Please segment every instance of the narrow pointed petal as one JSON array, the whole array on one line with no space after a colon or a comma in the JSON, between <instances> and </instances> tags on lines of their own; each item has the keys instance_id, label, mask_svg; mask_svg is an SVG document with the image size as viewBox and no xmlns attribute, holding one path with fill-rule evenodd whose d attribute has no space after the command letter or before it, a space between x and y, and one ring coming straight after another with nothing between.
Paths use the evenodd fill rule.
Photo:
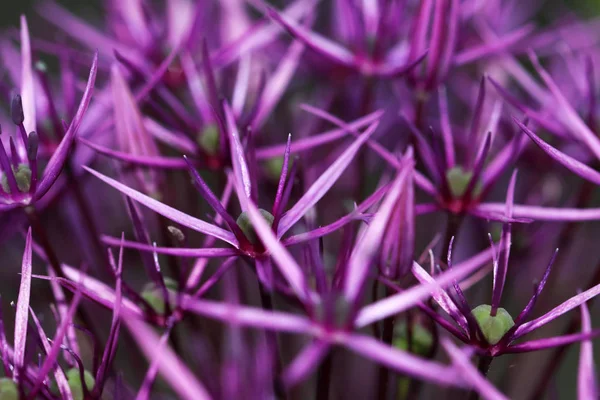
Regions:
<instances>
[{"instance_id":1,"label":"narrow pointed petal","mask_svg":"<svg viewBox=\"0 0 600 400\"><path fill-rule=\"evenodd\" d=\"M295 154L312 149L317 147L345 137L350 129L357 130L369 125L379 119L380 119L384 112L379 110L369 114L354 121L347 124L348 129L336 129L330 130L291 142L290 154ZM267 159L281 156L285 151L287 144L281 144L257 149L256 154L258 160Z\"/></svg>"},{"instance_id":2,"label":"narrow pointed petal","mask_svg":"<svg viewBox=\"0 0 600 400\"><path fill-rule=\"evenodd\" d=\"M427 360L389 346L371 337L357 334L345 335L339 339L342 345L369 359L393 369L398 372L422 380L434 383L441 386L456 386L460 387L464 386L463 380L459 378L456 370L450 367L447 367L437 362Z\"/></svg>"},{"instance_id":3,"label":"narrow pointed petal","mask_svg":"<svg viewBox=\"0 0 600 400\"><path fill-rule=\"evenodd\" d=\"M511 228L510 223L505 223L503 227L502 238L501 243L502 247L500 257L498 261L497 266L494 270L493 279L493 290L490 315L495 316L500 303L507 275L511 243ZM516 169L512 175L509 185L506 197L506 215L509 219L512 215L514 201L514 195L517 173Z\"/></svg>"},{"instance_id":4,"label":"narrow pointed petal","mask_svg":"<svg viewBox=\"0 0 600 400\"><path fill-rule=\"evenodd\" d=\"M361 232L360 237L349 259L346 272L346 279L344 283L344 294L346 298L350 303L354 303L360 295L370 271L370 267L380 245L391 215L403 191L408 189L404 186L412 184L408 180L411 171L413 167L413 162L412 157L408 156L403 161L405 164L395 179L380 207L368 227Z\"/></svg>"},{"instance_id":5,"label":"narrow pointed petal","mask_svg":"<svg viewBox=\"0 0 600 400\"><path fill-rule=\"evenodd\" d=\"M491 256L491 252L487 250L467 260L455 265L453 268L436 277L436 283L422 284L413 286L402 292L378 301L363 307L359 313L355 322L356 327L363 327L392 315L400 313L416 305L417 303L430 297L432 291L435 291L437 287L445 287L452 284L455 281L459 281L477 270L490 260Z\"/></svg>"},{"instance_id":6,"label":"narrow pointed petal","mask_svg":"<svg viewBox=\"0 0 600 400\"><path fill-rule=\"evenodd\" d=\"M338 44L314 32L308 30L278 13L273 9L269 9L268 13L270 17L283 26L292 36L301 41L308 47L317 53L334 62L350 68L355 67L355 57L349 50Z\"/></svg>"},{"instance_id":7,"label":"narrow pointed petal","mask_svg":"<svg viewBox=\"0 0 600 400\"><path fill-rule=\"evenodd\" d=\"M251 196L251 182L250 175L243 147L240 140L239 133L233 114L229 106L224 101L223 105L230 144L231 157L235 178L237 182L235 186L236 190L243 187L243 191L237 193L238 198L245 197L249 199Z\"/></svg>"},{"instance_id":8,"label":"narrow pointed petal","mask_svg":"<svg viewBox=\"0 0 600 400\"><path fill-rule=\"evenodd\" d=\"M14 362L15 366L13 379L18 383L24 364L25 351L27 336L28 320L32 270L32 237L31 228L29 228L26 239L25 248L23 256L21 271L21 280L16 308L14 339Z\"/></svg>"},{"instance_id":9,"label":"narrow pointed petal","mask_svg":"<svg viewBox=\"0 0 600 400\"><path fill-rule=\"evenodd\" d=\"M233 256L238 254L237 250L229 248L193 248L171 247L159 247L143 243L132 241L124 241L122 245L126 248L134 249L150 253L155 252L159 254L173 255L183 257L189 257L196 258L200 257L205 258L213 258ZM101 241L107 245L118 246L121 242L119 238L107 236L102 236Z\"/></svg>"},{"instance_id":10,"label":"narrow pointed petal","mask_svg":"<svg viewBox=\"0 0 600 400\"><path fill-rule=\"evenodd\" d=\"M86 87L77 111L69 127L60 144L48 162L46 168L37 188L35 196L38 200L45 195L57 179L66 161L69 153L82 120L91 100L96 78L98 63L98 55L96 52L92 65Z\"/></svg>"},{"instance_id":11,"label":"narrow pointed petal","mask_svg":"<svg viewBox=\"0 0 600 400\"><path fill-rule=\"evenodd\" d=\"M304 44L298 41L294 41L290 46L277 68L267 81L262 98L252 125L254 129L260 128L264 123L275 107L287 88L297 68L304 50Z\"/></svg>"},{"instance_id":12,"label":"narrow pointed petal","mask_svg":"<svg viewBox=\"0 0 600 400\"><path fill-rule=\"evenodd\" d=\"M450 357L454 365L460 370L462 378L468 382L485 400L508 400L508 398L499 391L478 371L476 367L472 365L469 359L452 341L447 338L442 338L442 344Z\"/></svg>"},{"instance_id":13,"label":"narrow pointed petal","mask_svg":"<svg viewBox=\"0 0 600 400\"><path fill-rule=\"evenodd\" d=\"M295 358L282 373L282 378L283 384L287 387L292 387L306 380L309 375L315 370L321 361L327 354L330 350L330 344L324 341L318 340L307 345Z\"/></svg>"},{"instance_id":14,"label":"narrow pointed petal","mask_svg":"<svg viewBox=\"0 0 600 400\"><path fill-rule=\"evenodd\" d=\"M600 219L600 208L564 208L546 207L530 205L514 205L513 210L513 218L524 218L537 221L591 221ZM474 209L479 211L501 214L505 208L505 204L501 203L482 203Z\"/></svg>"},{"instance_id":15,"label":"narrow pointed petal","mask_svg":"<svg viewBox=\"0 0 600 400\"><path fill-rule=\"evenodd\" d=\"M64 337L66 336L69 326L73 323L73 319L78 305L81 298L81 292L77 291L72 300L66 316L67 318L62 320L60 324L57 328L53 340L51 348L46 357L43 363L39 369L37 381L35 383L33 388L29 394L34 399L35 395L41 387L47 375L57 362L61 349Z\"/></svg>"},{"instance_id":16,"label":"narrow pointed petal","mask_svg":"<svg viewBox=\"0 0 600 400\"><path fill-rule=\"evenodd\" d=\"M577 295L572 297L547 313L539 317L520 326L516 331L513 340L523 336L543 326L571 310L577 307L600 294L600 284L599 284Z\"/></svg>"},{"instance_id":17,"label":"narrow pointed petal","mask_svg":"<svg viewBox=\"0 0 600 400\"><path fill-rule=\"evenodd\" d=\"M317 329L311 321L304 317L279 311L268 311L258 308L224 303L206 300L195 299L189 297L182 299L182 308L198 315L223 321L229 324L237 324L262 329L305 334L315 333Z\"/></svg>"},{"instance_id":18,"label":"narrow pointed petal","mask_svg":"<svg viewBox=\"0 0 600 400\"><path fill-rule=\"evenodd\" d=\"M23 124L27 133L38 130L36 128L35 85L32 68L32 60L31 45L28 26L26 17L22 15L20 20L21 26L20 32L21 50L21 94L23 106L23 110L25 118Z\"/></svg>"},{"instance_id":19,"label":"narrow pointed petal","mask_svg":"<svg viewBox=\"0 0 600 400\"><path fill-rule=\"evenodd\" d=\"M377 190L366 199L356 208L350 213L336 221L330 224L317 228L313 230L288 237L282 240L282 244L287 247L293 245L306 242L312 240L322 237L336 231L353 221L363 219L364 212L382 199L389 189L389 184L386 184Z\"/></svg>"},{"instance_id":20,"label":"narrow pointed petal","mask_svg":"<svg viewBox=\"0 0 600 400\"><path fill-rule=\"evenodd\" d=\"M184 213L162 203L150 197L132 189L90 168L84 166L84 169L127 196L171 220L202 233L215 237L237 247L238 243L234 235L230 232Z\"/></svg>"},{"instance_id":21,"label":"narrow pointed petal","mask_svg":"<svg viewBox=\"0 0 600 400\"><path fill-rule=\"evenodd\" d=\"M158 369L162 377L167 381L170 386L182 399L195 400L209 400L212 398L204 386L173 351L169 346L163 346L161 352L157 354L156 350L160 344L160 340L154 329L142 321L136 319L128 318L123 321L139 346L148 359L152 359L158 354Z\"/></svg>"},{"instance_id":22,"label":"narrow pointed petal","mask_svg":"<svg viewBox=\"0 0 600 400\"><path fill-rule=\"evenodd\" d=\"M353 144L349 146L327 170L323 172L320 176L298 201L286 214L282 216L278 229L277 236L281 237L298 221L303 217L305 213L317 203L329 190L339 178L358 152L361 147L370 137L374 133L378 126L378 122L374 122L369 128L356 139Z\"/></svg>"},{"instance_id":23,"label":"narrow pointed petal","mask_svg":"<svg viewBox=\"0 0 600 400\"><path fill-rule=\"evenodd\" d=\"M185 161L180 157L147 156L143 155L137 155L125 152L121 152L92 142L82 138L78 138L78 142L79 142L91 148L100 154L131 164L143 167L147 167L165 169L185 169L187 165Z\"/></svg>"},{"instance_id":24,"label":"narrow pointed petal","mask_svg":"<svg viewBox=\"0 0 600 400\"><path fill-rule=\"evenodd\" d=\"M528 341L517 345L513 345L500 352L499 354L508 354L533 352L559 347L566 346L574 343L585 342L600 336L600 328L587 333L579 333L534 340Z\"/></svg>"},{"instance_id":25,"label":"narrow pointed petal","mask_svg":"<svg viewBox=\"0 0 600 400\"><path fill-rule=\"evenodd\" d=\"M53 374L55 378L58 389L63 399L68 400L72 400L73 398L71 390L69 387L65 374L61 368L55 368ZM49 343L49 339L45 333L41 325L39 320L31 308L30 309L31 316L37 329L41 344L43 348L46 355L50 353L51 347Z\"/></svg>"},{"instance_id":26,"label":"narrow pointed petal","mask_svg":"<svg viewBox=\"0 0 600 400\"><path fill-rule=\"evenodd\" d=\"M172 329L167 329L161 336L159 340L154 349L154 353L150 365L136 397L135 400L146 400L150 399L151 389L154 382L158 373L159 366L161 361L161 355L164 350L170 335Z\"/></svg>"},{"instance_id":27,"label":"narrow pointed petal","mask_svg":"<svg viewBox=\"0 0 600 400\"><path fill-rule=\"evenodd\" d=\"M550 90L557 103L557 116L562 123L572 132L580 138L587 146L590 151L600 160L600 141L596 135L584 122L573 108L568 100L564 96L561 91L548 72L543 69L534 55L531 58L534 66Z\"/></svg>"},{"instance_id":28,"label":"narrow pointed petal","mask_svg":"<svg viewBox=\"0 0 600 400\"><path fill-rule=\"evenodd\" d=\"M245 236L236 222L230 214L228 213L214 193L213 193L197 171L187 158L184 155L184 160L186 161L188 170L193 180L193 183L195 187L200 193L202 197L206 200L213 209L224 221L237 238L244 238Z\"/></svg>"},{"instance_id":29,"label":"narrow pointed petal","mask_svg":"<svg viewBox=\"0 0 600 400\"><path fill-rule=\"evenodd\" d=\"M598 398L598 385L593 356L593 345L591 340L584 340L581 344L579 363L578 384L578 399L581 400ZM582 321L582 334L589 334L592 332L591 319L587 305L585 303L581 305Z\"/></svg>"},{"instance_id":30,"label":"narrow pointed petal","mask_svg":"<svg viewBox=\"0 0 600 400\"><path fill-rule=\"evenodd\" d=\"M466 320L448 294L438 285L431 293L432 297L441 308L462 328L463 332L467 332L468 330L467 320ZM412 272L415 277L420 283L424 284L428 283L436 285L437 283L434 278L425 271L420 265L413 263Z\"/></svg>"},{"instance_id":31,"label":"narrow pointed petal","mask_svg":"<svg viewBox=\"0 0 600 400\"><path fill-rule=\"evenodd\" d=\"M456 161L452 128L451 126L448 106L447 91L443 86L438 89L439 104L439 108L441 131L444 144L444 150L447 170L455 166Z\"/></svg>"},{"instance_id":32,"label":"narrow pointed petal","mask_svg":"<svg viewBox=\"0 0 600 400\"><path fill-rule=\"evenodd\" d=\"M529 129L523 124L515 118L513 119L521 129L524 132L531 138L534 143L553 159L580 177L598 185L600 185L600 173L577 160L567 155L546 143L538 136Z\"/></svg>"},{"instance_id":33,"label":"narrow pointed petal","mask_svg":"<svg viewBox=\"0 0 600 400\"><path fill-rule=\"evenodd\" d=\"M254 204L250 200L247 203L247 210L248 216L255 230L257 235L261 240L266 249L269 251L270 255L275 261L281 272L297 295L302 300L307 300L308 296L307 290L308 286L302 269L295 261L289 253L278 240L271 228L264 219Z\"/></svg>"}]
</instances>

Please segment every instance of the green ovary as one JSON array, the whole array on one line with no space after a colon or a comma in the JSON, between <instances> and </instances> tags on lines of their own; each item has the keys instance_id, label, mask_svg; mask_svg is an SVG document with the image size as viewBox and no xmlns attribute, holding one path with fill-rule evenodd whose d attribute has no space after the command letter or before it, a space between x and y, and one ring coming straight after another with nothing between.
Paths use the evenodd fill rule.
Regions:
<instances>
[{"instance_id":1,"label":"green ovary","mask_svg":"<svg viewBox=\"0 0 600 400\"><path fill-rule=\"evenodd\" d=\"M253 244L257 244L257 236L254 228L246 212L242 212L237 219L236 222L248 240ZM260 213L269 226L272 226L274 219L273 215L267 211L263 209L259 209Z\"/></svg>"},{"instance_id":2,"label":"green ovary","mask_svg":"<svg viewBox=\"0 0 600 400\"><path fill-rule=\"evenodd\" d=\"M504 308L498 308L495 316L491 316L491 306L484 304L473 309L472 312L484 336L490 345L494 345L498 343L510 328L514 327L514 322L510 314Z\"/></svg>"},{"instance_id":3,"label":"green ovary","mask_svg":"<svg viewBox=\"0 0 600 400\"><path fill-rule=\"evenodd\" d=\"M30 190L31 184L31 179L32 173L30 167L26 164L19 164L17 168L12 167L13 172L17 183L17 186L20 192L26 193ZM2 186L2 190L7 194L11 194L11 191L6 174L4 174L0 180L0 185Z\"/></svg>"}]
</instances>

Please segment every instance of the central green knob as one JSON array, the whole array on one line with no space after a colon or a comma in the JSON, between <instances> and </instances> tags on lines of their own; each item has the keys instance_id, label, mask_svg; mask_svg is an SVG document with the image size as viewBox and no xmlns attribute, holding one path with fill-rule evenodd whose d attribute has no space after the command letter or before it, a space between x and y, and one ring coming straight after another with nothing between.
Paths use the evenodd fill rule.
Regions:
<instances>
[{"instance_id":1,"label":"central green knob","mask_svg":"<svg viewBox=\"0 0 600 400\"><path fill-rule=\"evenodd\" d=\"M81 380L80 372L78 368L73 368L68 370L66 374L67 381L72 394L74 400L83 400L84 396L83 386ZM84 369L84 376L85 386L88 391L92 390L95 384L95 380L92 374L88 371Z\"/></svg>"},{"instance_id":2,"label":"central green knob","mask_svg":"<svg viewBox=\"0 0 600 400\"><path fill-rule=\"evenodd\" d=\"M465 193L468 186L473 176L473 171L466 171L460 166L456 166L447 171L446 176L447 181L451 192L454 198L458 198L462 197ZM481 193L482 187L481 182L477 182L473 191L474 197L476 197Z\"/></svg>"},{"instance_id":3,"label":"central green knob","mask_svg":"<svg viewBox=\"0 0 600 400\"><path fill-rule=\"evenodd\" d=\"M248 240L253 244L257 244L257 236L254 228L246 212L242 212L237 219L236 222ZM274 216L269 212L263 209L258 209L260 213L269 226L272 226L274 220Z\"/></svg>"},{"instance_id":4,"label":"central green knob","mask_svg":"<svg viewBox=\"0 0 600 400\"><path fill-rule=\"evenodd\" d=\"M514 326L514 322L510 314L504 308L498 308L497 311L496 316L491 316L491 306L484 304L473 309L472 312L486 340L492 345L497 344L508 331Z\"/></svg>"}]
</instances>

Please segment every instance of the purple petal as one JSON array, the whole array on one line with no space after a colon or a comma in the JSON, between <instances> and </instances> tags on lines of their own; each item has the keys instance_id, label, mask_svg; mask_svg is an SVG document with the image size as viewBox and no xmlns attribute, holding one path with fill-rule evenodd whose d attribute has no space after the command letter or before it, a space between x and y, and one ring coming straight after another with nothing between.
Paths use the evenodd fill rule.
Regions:
<instances>
[{"instance_id":1,"label":"purple petal","mask_svg":"<svg viewBox=\"0 0 600 400\"><path fill-rule=\"evenodd\" d=\"M526 134L547 154L553 159L577 175L595 184L600 184L600 173L575 159L563 153L545 142L515 118L512 118Z\"/></svg>"},{"instance_id":2,"label":"purple petal","mask_svg":"<svg viewBox=\"0 0 600 400\"><path fill-rule=\"evenodd\" d=\"M183 257L200 257L205 258L226 257L239 254L237 250L228 248L196 248L166 247L155 247L155 246L133 241L124 241L123 244L124 247L151 253L154 252L161 254L173 255ZM102 242L108 245L115 246L119 246L122 241L118 238L105 235L101 237Z\"/></svg>"},{"instance_id":3,"label":"purple petal","mask_svg":"<svg viewBox=\"0 0 600 400\"><path fill-rule=\"evenodd\" d=\"M534 55L531 59L534 66L548 87L557 102L557 117L570 131L574 133L586 144L589 149L596 157L600 159L600 141L596 135L584 122L573 108L568 100L564 96L557 85L552 78L541 66Z\"/></svg>"},{"instance_id":4,"label":"purple petal","mask_svg":"<svg viewBox=\"0 0 600 400\"><path fill-rule=\"evenodd\" d=\"M360 135L348 149L341 154L333 164L325 171L321 175L291 209L281 218L278 229L277 236L281 237L299 220L303 217L305 213L317 203L329 190L335 183L353 159L360 148L370 137L378 127L378 122L374 122L364 133Z\"/></svg>"},{"instance_id":5,"label":"purple petal","mask_svg":"<svg viewBox=\"0 0 600 400\"><path fill-rule=\"evenodd\" d=\"M29 228L26 239L25 248L22 261L21 275L21 279L18 298L16 308L14 338L14 362L15 366L13 379L19 383L19 375L24 367L25 347L26 347L29 307L31 285L32 269L32 239L31 228Z\"/></svg>"},{"instance_id":6,"label":"purple petal","mask_svg":"<svg viewBox=\"0 0 600 400\"><path fill-rule=\"evenodd\" d=\"M54 368L54 376L60 393L63 398L67 400L72 400L73 398L72 393L67 381L65 374L61 368ZM30 309L31 316L37 329L41 344L47 356L51 351L51 347L49 343L49 339L45 333L37 317L34 312Z\"/></svg>"},{"instance_id":7,"label":"purple petal","mask_svg":"<svg viewBox=\"0 0 600 400\"><path fill-rule=\"evenodd\" d=\"M381 118L383 111L379 110L367 115L347 124L348 129L335 129L313 135L298 140L291 143L290 154L294 154L312 149L339 139L345 137L350 129L358 130L368 125ZM262 160L281 156L285 151L287 144L281 144L257 149L256 152L257 159ZM308 109L304 107L302 109Z\"/></svg>"},{"instance_id":8,"label":"purple petal","mask_svg":"<svg viewBox=\"0 0 600 400\"><path fill-rule=\"evenodd\" d=\"M442 288L452 284L454 281L458 281L475 271L490 260L492 254L488 249L469 259L456 265L451 269L438 276L435 283L416 285L402 292L378 301L363 307L359 313L355 322L356 327L363 327L392 315L402 312L414 306L419 302L430 297L432 291L441 286Z\"/></svg>"},{"instance_id":9,"label":"purple petal","mask_svg":"<svg viewBox=\"0 0 600 400\"><path fill-rule=\"evenodd\" d=\"M493 291L490 316L495 316L501 300L507 274L511 243L511 230L510 223L505 223L503 227L502 238L501 242L503 246L501 250L500 260L495 265L493 277ZM517 173L516 169L512 175L509 185L506 197L506 215L509 219L512 215L514 201L514 195Z\"/></svg>"},{"instance_id":10,"label":"purple petal","mask_svg":"<svg viewBox=\"0 0 600 400\"><path fill-rule=\"evenodd\" d=\"M262 329L286 332L308 334L316 332L313 323L304 317L277 311L268 311L258 308L224 303L206 300L194 299L190 297L185 297L182 301L182 308L189 311L202 316L223 321L229 324L238 324Z\"/></svg>"},{"instance_id":11,"label":"purple petal","mask_svg":"<svg viewBox=\"0 0 600 400\"><path fill-rule=\"evenodd\" d=\"M254 204L250 200L247 203L247 213L252 225L263 244L277 264L282 274L286 279L299 298L303 300L307 300L307 282L301 267L295 261L289 253L278 240L271 228L264 219Z\"/></svg>"},{"instance_id":12,"label":"purple petal","mask_svg":"<svg viewBox=\"0 0 600 400\"><path fill-rule=\"evenodd\" d=\"M467 381L485 400L507 400L508 398L496 389L471 363L468 357L457 347L447 338L442 338L442 344L453 363L460 371L462 379Z\"/></svg>"},{"instance_id":13,"label":"purple petal","mask_svg":"<svg viewBox=\"0 0 600 400\"><path fill-rule=\"evenodd\" d=\"M581 400L598 398L598 385L593 356L593 346L591 340L584 340L581 344L579 364L578 383L578 399ZM582 334L589 334L592 332L591 325L591 319L587 305L585 303L581 305L582 321Z\"/></svg>"},{"instance_id":14,"label":"purple petal","mask_svg":"<svg viewBox=\"0 0 600 400\"><path fill-rule=\"evenodd\" d=\"M32 59L31 46L28 25L25 15L21 15L20 21L21 25L20 35L21 47L21 95L24 115L25 117L23 124L26 132L36 131L35 85L32 68Z\"/></svg>"},{"instance_id":15,"label":"purple petal","mask_svg":"<svg viewBox=\"0 0 600 400\"><path fill-rule=\"evenodd\" d=\"M433 361L429 361L389 346L371 337L356 334L340 336L338 340L344 346L369 359L393 369L398 372L408 375L415 378L434 383L441 386L456 386L461 387L464 385L456 370Z\"/></svg>"},{"instance_id":16,"label":"purple petal","mask_svg":"<svg viewBox=\"0 0 600 400\"><path fill-rule=\"evenodd\" d=\"M436 302L463 330L463 332L467 332L468 328L467 321L450 297L438 284L433 291L432 289L431 296ZM422 284L426 284L430 283L436 285L437 283L434 278L425 271L419 264L413 263L412 272L415 277Z\"/></svg>"},{"instance_id":17,"label":"purple petal","mask_svg":"<svg viewBox=\"0 0 600 400\"><path fill-rule=\"evenodd\" d=\"M39 183L35 196L38 201L52 186L58 177L66 161L76 135L85 113L89 105L93 91L96 78L98 63L98 55L96 52L92 65L86 87L77 111L68 129L61 142L48 162L42 178Z\"/></svg>"},{"instance_id":18,"label":"purple petal","mask_svg":"<svg viewBox=\"0 0 600 400\"><path fill-rule=\"evenodd\" d=\"M527 334L543 326L571 310L586 302L600 293L600 284L599 284L569 299L542 316L521 325L516 331L514 336L514 340Z\"/></svg>"},{"instance_id":19,"label":"purple petal","mask_svg":"<svg viewBox=\"0 0 600 400\"><path fill-rule=\"evenodd\" d=\"M252 123L253 130L261 127L276 105L287 88L296 70L304 50L304 46L300 41L295 41L290 46L277 68L267 81L262 98L255 117Z\"/></svg>"},{"instance_id":20,"label":"purple petal","mask_svg":"<svg viewBox=\"0 0 600 400\"><path fill-rule=\"evenodd\" d=\"M101 145L94 143L80 137L78 141L91 148L99 153L121 161L139 166L166 169L185 169L187 165L185 161L180 157L170 157L154 156L136 155L124 152L117 151Z\"/></svg>"},{"instance_id":21,"label":"purple petal","mask_svg":"<svg viewBox=\"0 0 600 400\"><path fill-rule=\"evenodd\" d=\"M306 346L294 359L282 373L282 382L287 387L293 387L306 379L315 369L330 350L330 344L324 341L318 340Z\"/></svg>"},{"instance_id":22,"label":"purple petal","mask_svg":"<svg viewBox=\"0 0 600 400\"><path fill-rule=\"evenodd\" d=\"M248 167L244 153L244 150L239 137L239 132L231 110L225 101L223 105L228 133L230 142L231 158L234 172L234 176L237 182L235 186L236 190L243 187L243 191L237 193L238 197L243 204L242 197L251 198L251 181Z\"/></svg>"},{"instance_id":23,"label":"purple petal","mask_svg":"<svg viewBox=\"0 0 600 400\"><path fill-rule=\"evenodd\" d=\"M344 66L352 68L355 67L355 56L347 49L314 32L308 30L278 13L273 9L269 9L268 13L270 17L280 24L293 36L317 53L328 59Z\"/></svg>"},{"instance_id":24,"label":"purple petal","mask_svg":"<svg viewBox=\"0 0 600 400\"><path fill-rule=\"evenodd\" d=\"M210 400L211 397L202 383L197 380L195 376L182 361L173 351L169 346L161 346L163 351L157 352L156 350L160 345L160 340L157 335L151 327L142 321L131 318L125 318L123 321L139 346L148 359L153 359L158 365L158 369L162 377L167 381L170 386L182 399L197 400ZM159 356L154 359L157 354Z\"/></svg>"},{"instance_id":25,"label":"purple petal","mask_svg":"<svg viewBox=\"0 0 600 400\"><path fill-rule=\"evenodd\" d=\"M591 221L600 219L600 208L590 208L586 209L572 208L561 208L547 207L528 205L514 205L513 210L513 218L525 218L540 221ZM502 213L505 208L505 204L501 203L482 203L473 210L481 211L485 213L494 213L498 214Z\"/></svg>"},{"instance_id":26,"label":"purple petal","mask_svg":"<svg viewBox=\"0 0 600 400\"><path fill-rule=\"evenodd\" d=\"M552 348L565 346L574 343L587 341L600 336L600 330L596 330L586 333L579 333L529 341L516 345L510 346L504 350L501 351L497 354L524 353L538 351Z\"/></svg>"},{"instance_id":27,"label":"purple petal","mask_svg":"<svg viewBox=\"0 0 600 400\"><path fill-rule=\"evenodd\" d=\"M406 186L411 184L410 177L413 165L412 155L408 155L403 161L404 165L393 182L382 204L369 225L363 232L359 233L360 237L348 261L346 272L346 278L344 284L344 294L347 300L352 303L356 301L358 297L361 293L365 282L369 274L371 264L381 243L391 215L400 197L406 189Z\"/></svg>"},{"instance_id":28,"label":"purple petal","mask_svg":"<svg viewBox=\"0 0 600 400\"><path fill-rule=\"evenodd\" d=\"M229 243L237 248L238 243L234 235L230 232L184 213L162 203L152 198L132 189L125 185L85 166L84 169L119 191L136 201L171 220L202 233L215 237Z\"/></svg>"}]
</instances>

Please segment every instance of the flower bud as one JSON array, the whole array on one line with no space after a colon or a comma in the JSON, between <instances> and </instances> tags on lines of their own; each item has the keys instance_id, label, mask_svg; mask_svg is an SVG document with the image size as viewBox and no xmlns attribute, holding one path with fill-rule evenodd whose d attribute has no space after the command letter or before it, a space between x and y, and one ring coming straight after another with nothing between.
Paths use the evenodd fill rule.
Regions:
<instances>
[{"instance_id":1,"label":"flower bud","mask_svg":"<svg viewBox=\"0 0 600 400\"><path fill-rule=\"evenodd\" d=\"M410 351L415 354L425 357L429 355L433 344L433 337L430 332L421 325L417 323L412 326L412 344L411 349L409 349L408 336L408 327L406 323L402 323L396 327L393 342L393 347L406 351Z\"/></svg>"},{"instance_id":2,"label":"flower bud","mask_svg":"<svg viewBox=\"0 0 600 400\"><path fill-rule=\"evenodd\" d=\"M510 314L504 308L498 308L496 316L491 316L491 306L489 305L483 304L471 310L485 338L489 344L494 345L498 343L510 328L514 326L514 322Z\"/></svg>"},{"instance_id":3,"label":"flower bud","mask_svg":"<svg viewBox=\"0 0 600 400\"><path fill-rule=\"evenodd\" d=\"M19 125L23 124L24 120L24 114L21 96L16 94L13 98L11 105L11 114L12 120L15 125Z\"/></svg>"},{"instance_id":4,"label":"flower bud","mask_svg":"<svg viewBox=\"0 0 600 400\"><path fill-rule=\"evenodd\" d=\"M456 166L447 171L446 176L447 181L451 192L454 198L458 198L462 197L465 193L468 186L473 176L472 171L465 171L462 167ZM481 194L482 188L481 182L477 182L473 191L473 196L476 197Z\"/></svg>"},{"instance_id":5,"label":"flower bud","mask_svg":"<svg viewBox=\"0 0 600 400\"><path fill-rule=\"evenodd\" d=\"M236 222L248 240L253 244L257 244L257 236L253 226L246 212L242 212L237 219ZM258 209L260 213L269 226L272 226L274 220L274 216L269 212L263 209Z\"/></svg>"},{"instance_id":6,"label":"flower bud","mask_svg":"<svg viewBox=\"0 0 600 400\"><path fill-rule=\"evenodd\" d=\"M18 400L19 397L16 383L12 380L5 377L0 379L0 400Z\"/></svg>"},{"instance_id":7,"label":"flower bud","mask_svg":"<svg viewBox=\"0 0 600 400\"><path fill-rule=\"evenodd\" d=\"M74 400L84 400L84 392L79 369L73 368L68 370L66 374L68 384L71 391ZM88 371L84 369L84 380L87 390L90 391L92 390L95 384L95 380L92 374Z\"/></svg>"}]
</instances>

